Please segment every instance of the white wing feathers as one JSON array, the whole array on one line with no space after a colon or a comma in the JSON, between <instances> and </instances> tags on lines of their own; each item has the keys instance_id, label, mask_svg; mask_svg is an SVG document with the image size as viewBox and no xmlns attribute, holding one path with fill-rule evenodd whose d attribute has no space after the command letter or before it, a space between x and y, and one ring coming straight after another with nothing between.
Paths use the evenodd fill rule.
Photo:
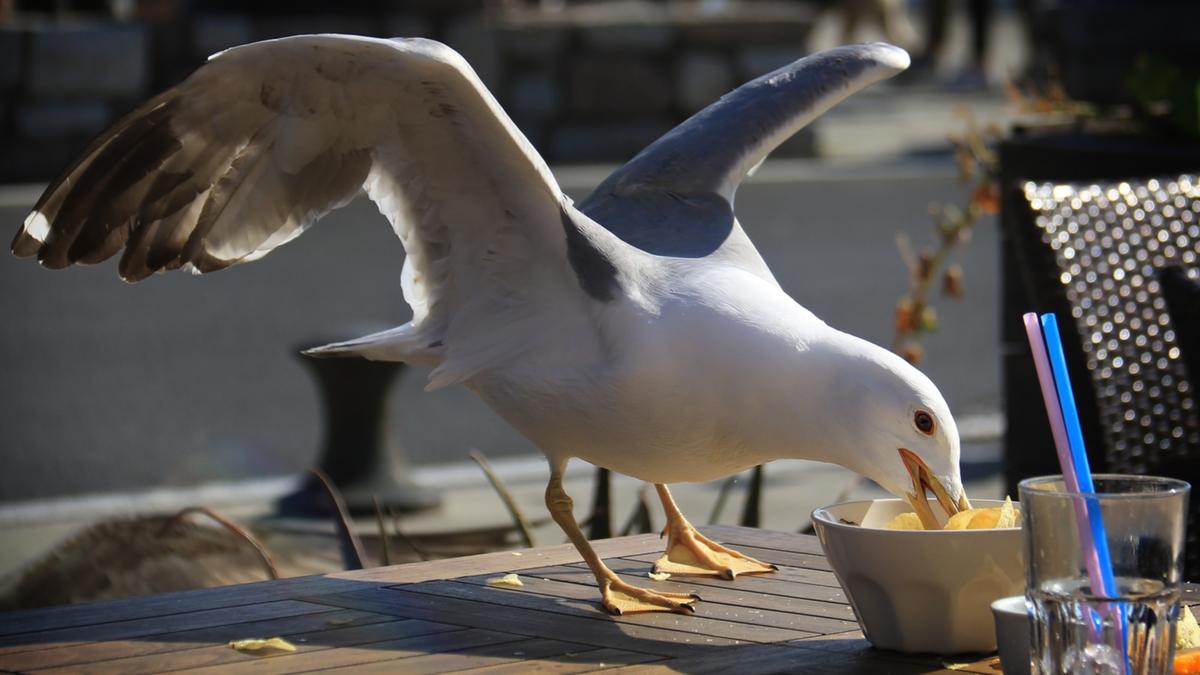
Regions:
<instances>
[{"instance_id":1,"label":"white wing feathers","mask_svg":"<svg viewBox=\"0 0 1200 675\"><path fill-rule=\"evenodd\" d=\"M566 261L560 211L563 198L547 167L458 54L436 42L324 35L287 38L241 46L216 55L186 81L146 103L99 137L39 201L12 243L16 255L35 255L47 268L98 262L123 250L119 274L131 281L180 266L204 273L258 258L295 237L324 214L349 202L363 188L392 224L408 253L401 285L415 315L412 322L373 342L355 341L327 352L353 351L438 365L431 387L461 381L497 358L534 346L503 338L507 329L538 313L566 311L564 304L580 305Z\"/></svg>"}]
</instances>

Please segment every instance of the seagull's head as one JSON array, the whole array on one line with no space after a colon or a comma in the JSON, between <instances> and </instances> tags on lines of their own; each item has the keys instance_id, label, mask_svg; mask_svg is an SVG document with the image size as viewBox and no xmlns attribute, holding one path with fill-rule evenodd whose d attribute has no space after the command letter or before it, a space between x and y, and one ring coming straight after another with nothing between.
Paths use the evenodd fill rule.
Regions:
<instances>
[{"instance_id":1,"label":"seagull's head","mask_svg":"<svg viewBox=\"0 0 1200 675\"><path fill-rule=\"evenodd\" d=\"M835 383L829 392L840 430L836 437L845 445L837 450L837 462L874 481L890 492L908 501L927 528L938 527L927 496L932 496L947 516L969 507L960 475L960 441L956 424L943 397L935 385L918 369L893 353L878 346L858 340L833 378Z\"/></svg>"}]
</instances>

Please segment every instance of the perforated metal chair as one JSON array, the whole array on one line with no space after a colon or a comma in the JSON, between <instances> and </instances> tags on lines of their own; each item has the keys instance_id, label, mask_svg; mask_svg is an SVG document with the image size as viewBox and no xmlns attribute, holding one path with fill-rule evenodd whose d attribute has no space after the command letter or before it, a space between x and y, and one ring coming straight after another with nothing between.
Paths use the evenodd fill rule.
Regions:
<instances>
[{"instance_id":1,"label":"perforated metal chair","mask_svg":"<svg viewBox=\"0 0 1200 675\"><path fill-rule=\"evenodd\" d=\"M1173 288L1200 274L1200 178L1200 156L1168 148L1155 158L1154 144L1123 139L1111 149L1094 139L1071 137L1064 139L1017 139L1002 148L1004 270L1005 382L1007 411L1006 476L1010 492L1024 476L1059 472L1019 317L1023 311L1054 311L1060 320L1093 471L1167 475L1187 480L1200 490L1200 382L1185 363L1200 346L1185 341L1163 291L1166 270ZM1190 508L1185 576L1200 579L1200 499L1193 497ZM1175 299L1176 315L1186 313Z\"/></svg>"}]
</instances>

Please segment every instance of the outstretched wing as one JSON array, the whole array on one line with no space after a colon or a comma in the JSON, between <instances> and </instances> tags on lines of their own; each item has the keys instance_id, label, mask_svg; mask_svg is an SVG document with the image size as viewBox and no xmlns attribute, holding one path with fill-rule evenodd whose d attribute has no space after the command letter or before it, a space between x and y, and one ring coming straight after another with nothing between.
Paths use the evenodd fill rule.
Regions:
<instances>
[{"instance_id":1,"label":"outstretched wing","mask_svg":"<svg viewBox=\"0 0 1200 675\"><path fill-rule=\"evenodd\" d=\"M878 43L837 47L802 59L741 86L670 131L608 177L578 208L628 243L653 254L691 258L718 255L768 277L765 265L735 220L733 212L734 193L746 175L776 147L821 114L855 92L904 70L910 61L906 51L889 45Z\"/></svg>"},{"instance_id":2,"label":"outstretched wing","mask_svg":"<svg viewBox=\"0 0 1200 675\"><path fill-rule=\"evenodd\" d=\"M13 242L13 252L54 268L101 261L123 250L118 272L131 281L180 266L203 273L260 257L297 236L322 215L348 202L363 189L388 217L407 252L402 283L414 315L398 357L440 363L460 352L450 381L465 377L499 347L472 345L470 333L484 332L475 342L494 340L501 328L561 300L570 282L560 192L547 167L458 54L437 42L317 34L256 43L221 52L184 82L143 105L95 140L78 161L44 193Z\"/></svg>"}]
</instances>

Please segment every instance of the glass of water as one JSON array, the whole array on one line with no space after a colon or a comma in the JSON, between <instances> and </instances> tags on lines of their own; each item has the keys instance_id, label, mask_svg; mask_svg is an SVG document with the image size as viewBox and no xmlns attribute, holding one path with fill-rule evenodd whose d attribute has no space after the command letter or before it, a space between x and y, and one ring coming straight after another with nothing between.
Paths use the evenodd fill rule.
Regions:
<instances>
[{"instance_id":1,"label":"glass of water","mask_svg":"<svg viewBox=\"0 0 1200 675\"><path fill-rule=\"evenodd\" d=\"M1080 495L1067 492L1061 476L1030 478L1019 483L1025 546L1027 604L1031 613L1032 666L1035 673L1142 674L1171 672L1174 628L1178 616L1186 509L1190 486L1185 481L1149 476L1098 474L1094 476L1095 494ZM1092 587L1079 529L1079 516L1096 507L1102 513L1116 593Z\"/></svg>"}]
</instances>

